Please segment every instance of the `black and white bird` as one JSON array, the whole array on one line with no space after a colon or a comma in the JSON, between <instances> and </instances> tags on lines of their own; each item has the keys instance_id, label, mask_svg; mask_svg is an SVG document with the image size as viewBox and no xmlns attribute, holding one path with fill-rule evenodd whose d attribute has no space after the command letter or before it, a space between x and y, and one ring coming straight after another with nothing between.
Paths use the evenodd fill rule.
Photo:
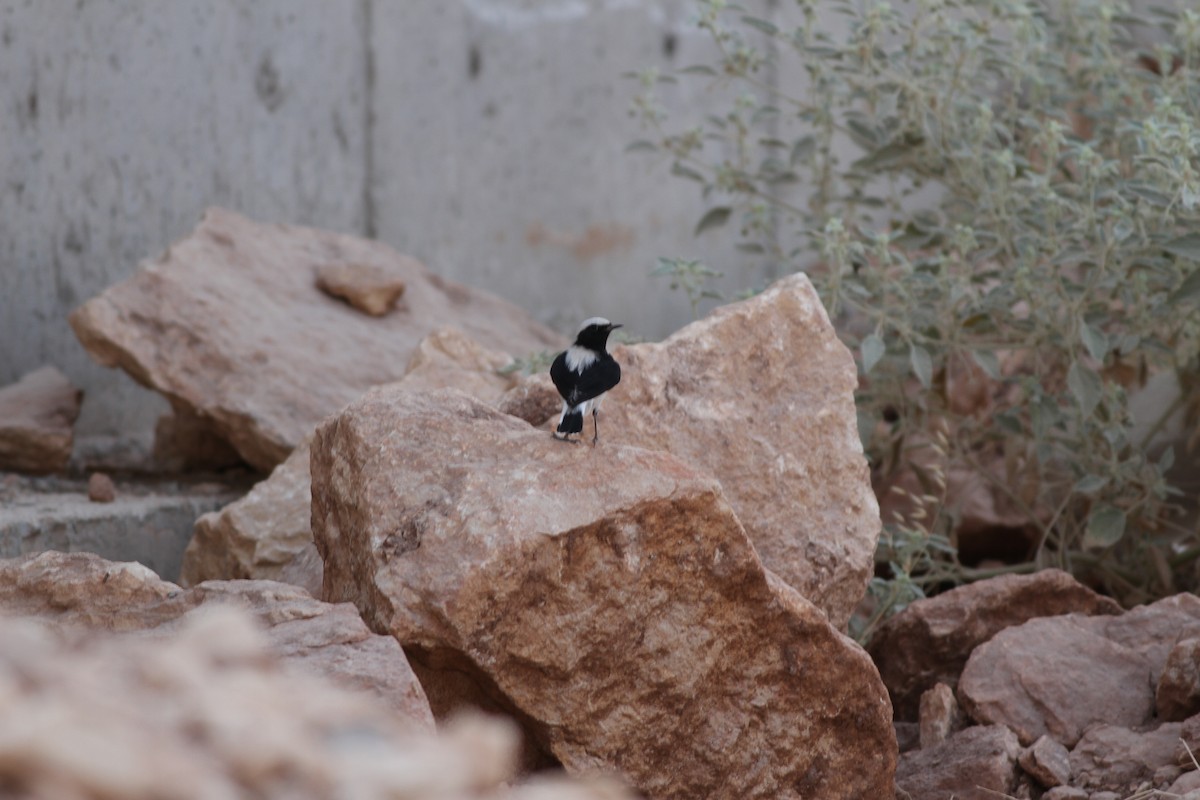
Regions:
<instances>
[{"instance_id":1,"label":"black and white bird","mask_svg":"<svg viewBox=\"0 0 1200 800\"><path fill-rule=\"evenodd\" d=\"M620 365L607 351L607 341L610 333L621 326L600 317L586 319L581 325L574 344L555 358L549 375L563 399L563 410L555 435L562 434L562 438L569 441L571 434L582 433L584 415L590 411L594 425L593 446L598 442L598 411L603 395L619 383L621 375Z\"/></svg>"}]
</instances>

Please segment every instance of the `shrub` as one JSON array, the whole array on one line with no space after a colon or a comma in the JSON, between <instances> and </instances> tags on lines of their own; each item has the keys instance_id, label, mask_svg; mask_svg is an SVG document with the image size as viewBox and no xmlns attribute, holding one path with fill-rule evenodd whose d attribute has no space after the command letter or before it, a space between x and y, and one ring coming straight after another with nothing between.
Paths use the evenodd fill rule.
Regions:
<instances>
[{"instance_id":1,"label":"shrub","mask_svg":"<svg viewBox=\"0 0 1200 800\"><path fill-rule=\"evenodd\" d=\"M877 0L802 0L764 20L718 0L698 4L698 25L713 36L715 60L664 78L647 71L634 106L651 135L632 147L667 155L673 174L696 181L712 204L697 230L735 226L740 249L779 272L807 271L860 366L859 427L886 514L879 578L871 587L879 608L866 627L929 589L1003 571L1062 566L1130 604L1170 591L1196 558L1197 531L1180 526L1168 474L1175 450L1152 447L1169 417L1183 410L1196 420L1200 321L1200 12L1155 9L1140 22L1120 0L919 0L895 5ZM665 81L703 80L735 96L723 113L679 124L667 110ZM1158 420L1134 424L1129 400L1153 375L1175 372L1182 390ZM1001 566L964 567L972 541L969 523L1005 532L1011 551ZM1136 34L1159 44L1138 47Z\"/></svg>"}]
</instances>

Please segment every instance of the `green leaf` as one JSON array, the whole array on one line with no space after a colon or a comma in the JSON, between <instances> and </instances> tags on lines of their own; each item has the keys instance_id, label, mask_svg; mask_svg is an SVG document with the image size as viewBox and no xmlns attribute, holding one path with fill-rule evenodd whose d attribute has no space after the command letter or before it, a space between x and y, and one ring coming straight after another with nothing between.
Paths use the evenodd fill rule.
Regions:
<instances>
[{"instance_id":1,"label":"green leaf","mask_svg":"<svg viewBox=\"0 0 1200 800\"><path fill-rule=\"evenodd\" d=\"M698 235L710 228L715 228L724 224L728 219L731 213L732 209L726 206L718 206L708 210L697 224L694 231L694 235Z\"/></svg>"},{"instance_id":2,"label":"green leaf","mask_svg":"<svg viewBox=\"0 0 1200 800\"><path fill-rule=\"evenodd\" d=\"M814 137L810 135L806 135L796 140L790 153L789 160L789 164L794 167L799 162L808 159L814 151L816 143Z\"/></svg>"},{"instance_id":3,"label":"green leaf","mask_svg":"<svg viewBox=\"0 0 1200 800\"><path fill-rule=\"evenodd\" d=\"M988 376L994 380L1000 380L1002 376L1000 365L997 357L993 352L985 350L976 350L971 353L975 361L984 371Z\"/></svg>"},{"instance_id":4,"label":"green leaf","mask_svg":"<svg viewBox=\"0 0 1200 800\"><path fill-rule=\"evenodd\" d=\"M860 345L860 349L863 371L864 375L869 373L872 369L886 353L886 346L881 337L873 333L864 338Z\"/></svg>"},{"instance_id":5,"label":"green leaf","mask_svg":"<svg viewBox=\"0 0 1200 800\"><path fill-rule=\"evenodd\" d=\"M658 150L658 146L654 143L648 140L636 140L627 145L624 152L634 152L641 151L654 152Z\"/></svg>"},{"instance_id":6,"label":"green leaf","mask_svg":"<svg viewBox=\"0 0 1200 800\"><path fill-rule=\"evenodd\" d=\"M779 32L779 28L769 21L746 15L741 17L742 22L768 35L773 36Z\"/></svg>"},{"instance_id":7,"label":"green leaf","mask_svg":"<svg viewBox=\"0 0 1200 800\"><path fill-rule=\"evenodd\" d=\"M1174 446L1168 446L1161 456L1157 463L1157 467L1160 474L1164 474L1169 471L1175 462Z\"/></svg>"},{"instance_id":8,"label":"green leaf","mask_svg":"<svg viewBox=\"0 0 1200 800\"><path fill-rule=\"evenodd\" d=\"M701 183L705 183L704 176L692 169L681 164L677 161L672 164L670 171L672 175L687 178Z\"/></svg>"},{"instance_id":9,"label":"green leaf","mask_svg":"<svg viewBox=\"0 0 1200 800\"><path fill-rule=\"evenodd\" d=\"M1093 494L1106 486L1109 482L1109 478L1095 475L1087 475L1076 482L1073 490L1078 493L1087 494Z\"/></svg>"},{"instance_id":10,"label":"green leaf","mask_svg":"<svg viewBox=\"0 0 1200 800\"><path fill-rule=\"evenodd\" d=\"M1123 537L1127 520L1125 512L1110 505L1102 505L1094 508L1089 517L1083 543L1084 547L1093 548L1104 548L1113 546Z\"/></svg>"},{"instance_id":11,"label":"green leaf","mask_svg":"<svg viewBox=\"0 0 1200 800\"><path fill-rule=\"evenodd\" d=\"M1192 233L1177 237L1165 243L1161 248L1178 257L1194 261L1200 261L1200 233Z\"/></svg>"},{"instance_id":12,"label":"green leaf","mask_svg":"<svg viewBox=\"0 0 1200 800\"><path fill-rule=\"evenodd\" d=\"M1077 361L1072 364L1068 372L1067 381L1070 390L1079 404L1085 416L1090 416L1098 405L1103 391L1103 385L1099 376L1091 369Z\"/></svg>"},{"instance_id":13,"label":"green leaf","mask_svg":"<svg viewBox=\"0 0 1200 800\"><path fill-rule=\"evenodd\" d=\"M681 72L687 74L696 74L715 77L719 74L709 66L705 65L694 65L682 69Z\"/></svg>"},{"instance_id":14,"label":"green leaf","mask_svg":"<svg viewBox=\"0 0 1200 800\"><path fill-rule=\"evenodd\" d=\"M1084 345L1091 357L1098 361L1103 362L1106 355L1109 349L1109 342L1107 337L1103 332L1098 330L1083 322L1080 326L1080 335Z\"/></svg>"},{"instance_id":15,"label":"green leaf","mask_svg":"<svg viewBox=\"0 0 1200 800\"><path fill-rule=\"evenodd\" d=\"M913 372L925 389L929 389L932 384L932 360L928 351L918 345L913 344L910 348L910 361Z\"/></svg>"},{"instance_id":16,"label":"green leaf","mask_svg":"<svg viewBox=\"0 0 1200 800\"><path fill-rule=\"evenodd\" d=\"M1200 269L1196 269L1189 275L1185 279L1181 284L1170 296L1167 301L1171 305L1177 304L1181 302L1192 301L1200 298Z\"/></svg>"}]
</instances>

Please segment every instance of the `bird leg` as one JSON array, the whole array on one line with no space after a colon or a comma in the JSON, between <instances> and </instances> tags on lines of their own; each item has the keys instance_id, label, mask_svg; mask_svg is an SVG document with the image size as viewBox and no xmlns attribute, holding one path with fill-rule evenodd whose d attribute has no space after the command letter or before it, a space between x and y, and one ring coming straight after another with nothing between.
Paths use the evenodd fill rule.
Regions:
<instances>
[{"instance_id":1,"label":"bird leg","mask_svg":"<svg viewBox=\"0 0 1200 800\"><path fill-rule=\"evenodd\" d=\"M556 432L552 430L552 436L556 441L560 441L565 442L571 444L578 444L580 440L573 440L570 438L570 434L564 434L561 436Z\"/></svg>"},{"instance_id":2,"label":"bird leg","mask_svg":"<svg viewBox=\"0 0 1200 800\"><path fill-rule=\"evenodd\" d=\"M592 413L594 425L594 430L593 447L597 446L598 440L598 408L593 408Z\"/></svg>"}]
</instances>

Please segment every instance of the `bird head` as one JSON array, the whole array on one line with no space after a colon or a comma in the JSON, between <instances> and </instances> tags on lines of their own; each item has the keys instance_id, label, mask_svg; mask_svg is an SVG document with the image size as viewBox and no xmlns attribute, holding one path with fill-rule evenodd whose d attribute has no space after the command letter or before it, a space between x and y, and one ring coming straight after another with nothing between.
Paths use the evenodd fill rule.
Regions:
<instances>
[{"instance_id":1,"label":"bird head","mask_svg":"<svg viewBox=\"0 0 1200 800\"><path fill-rule=\"evenodd\" d=\"M593 350L602 351L606 348L608 336L614 330L623 326L619 324L615 324L602 317L593 317L584 321L579 328L575 342L577 346L585 347Z\"/></svg>"}]
</instances>

